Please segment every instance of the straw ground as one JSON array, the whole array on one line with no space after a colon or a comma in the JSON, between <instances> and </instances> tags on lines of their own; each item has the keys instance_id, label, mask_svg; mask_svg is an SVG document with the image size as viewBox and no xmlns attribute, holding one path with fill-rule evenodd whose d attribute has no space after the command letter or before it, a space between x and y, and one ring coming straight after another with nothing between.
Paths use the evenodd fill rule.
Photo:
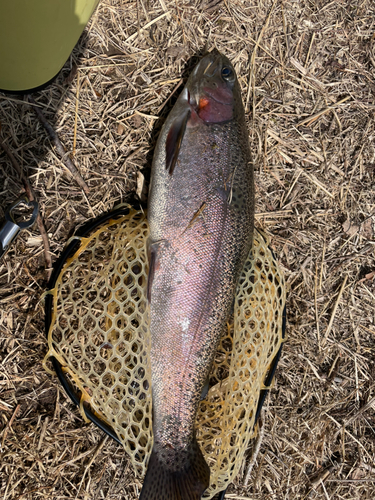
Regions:
<instances>
[{"instance_id":1,"label":"straw ground","mask_svg":"<svg viewBox=\"0 0 375 500\"><path fill-rule=\"evenodd\" d=\"M153 148L162 121L197 55L215 46L234 62L243 93L256 172L256 223L267 231L284 270L288 289L288 337L264 417L263 438L246 487L244 483L252 451L226 498L249 499L375 499L375 355L374 343L375 297L374 226L375 202L375 3L371 0L352 2L348 0L231 0L193 1L155 0L102 0L80 43L54 84L34 97L90 189L87 195L72 179L29 104L20 98L0 95L1 141L9 147L37 195L47 232L53 262L76 226L138 193L145 197ZM122 449L91 425L84 422L55 379L44 373L41 363L46 351L41 297L47 282L43 241L36 227L21 236L0 265L0 497L7 500L72 499L137 499L141 487ZM5 153L0 153L0 212L22 192L22 184Z\"/></svg>"}]
</instances>

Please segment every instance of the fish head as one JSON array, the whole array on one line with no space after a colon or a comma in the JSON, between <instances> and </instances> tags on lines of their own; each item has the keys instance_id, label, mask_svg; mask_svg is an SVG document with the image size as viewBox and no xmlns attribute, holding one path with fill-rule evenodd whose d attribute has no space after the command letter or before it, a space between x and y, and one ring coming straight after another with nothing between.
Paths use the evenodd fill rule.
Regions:
<instances>
[{"instance_id":1,"label":"fish head","mask_svg":"<svg viewBox=\"0 0 375 500\"><path fill-rule=\"evenodd\" d=\"M227 57L221 54L218 50L215 49L201 59L193 71L187 82L184 92L184 98L187 100L192 112L192 120L194 123L194 118L207 123L219 123L228 121L233 118L235 101L235 95L238 91L238 84L236 74L233 66Z\"/></svg>"},{"instance_id":2,"label":"fish head","mask_svg":"<svg viewBox=\"0 0 375 500\"><path fill-rule=\"evenodd\" d=\"M172 176L177 160L183 139L187 129L214 124L222 124L241 118L244 122L244 114L240 90L236 74L233 66L227 57L215 49L201 59L194 69L177 101L164 126L165 133L160 135L165 141L165 168Z\"/></svg>"}]
</instances>

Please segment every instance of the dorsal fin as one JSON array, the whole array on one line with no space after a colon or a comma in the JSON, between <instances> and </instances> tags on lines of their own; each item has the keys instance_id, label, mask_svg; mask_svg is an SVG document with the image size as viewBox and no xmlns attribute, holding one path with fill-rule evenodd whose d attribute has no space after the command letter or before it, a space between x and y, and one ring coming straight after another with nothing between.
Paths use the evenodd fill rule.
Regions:
<instances>
[{"instance_id":1,"label":"dorsal fin","mask_svg":"<svg viewBox=\"0 0 375 500\"><path fill-rule=\"evenodd\" d=\"M186 127L188 121L191 113L190 108L184 113L175 119L172 124L168 133L166 141L166 168L171 176L173 172L177 161L177 160L182 142Z\"/></svg>"}]
</instances>

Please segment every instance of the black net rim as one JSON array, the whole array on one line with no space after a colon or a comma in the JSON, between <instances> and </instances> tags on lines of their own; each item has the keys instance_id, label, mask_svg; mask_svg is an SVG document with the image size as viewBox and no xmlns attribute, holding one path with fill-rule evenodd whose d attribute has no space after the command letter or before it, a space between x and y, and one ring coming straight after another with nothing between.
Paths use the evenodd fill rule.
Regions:
<instances>
[{"instance_id":1,"label":"black net rim","mask_svg":"<svg viewBox=\"0 0 375 500\"><path fill-rule=\"evenodd\" d=\"M69 258L77 251L81 244L80 240L74 238L65 248L54 265L52 274L49 282L45 303L45 332L47 340L52 321L53 299L53 295L47 293L54 289L59 275L68 258ZM75 232L75 236L80 237L86 237L100 226L109 220L118 218L128 215L130 211L130 207L121 207L101 215L97 218L89 220ZM51 362L58 378L65 391L75 405L79 407L81 399L80 395L76 393L64 374L63 368L61 364L55 357L51 356ZM87 418L119 444L122 444L113 429L99 418L85 405L82 405Z\"/></svg>"}]
</instances>

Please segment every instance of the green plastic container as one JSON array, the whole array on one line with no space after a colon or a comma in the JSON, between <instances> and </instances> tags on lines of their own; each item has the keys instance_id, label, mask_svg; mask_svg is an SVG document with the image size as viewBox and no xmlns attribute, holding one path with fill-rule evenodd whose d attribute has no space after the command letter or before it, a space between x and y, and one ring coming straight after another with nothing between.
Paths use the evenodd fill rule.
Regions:
<instances>
[{"instance_id":1,"label":"green plastic container","mask_svg":"<svg viewBox=\"0 0 375 500\"><path fill-rule=\"evenodd\" d=\"M48 83L57 75L65 63L83 31L99 0L0 0L0 89L6 91L29 92Z\"/></svg>"}]
</instances>

